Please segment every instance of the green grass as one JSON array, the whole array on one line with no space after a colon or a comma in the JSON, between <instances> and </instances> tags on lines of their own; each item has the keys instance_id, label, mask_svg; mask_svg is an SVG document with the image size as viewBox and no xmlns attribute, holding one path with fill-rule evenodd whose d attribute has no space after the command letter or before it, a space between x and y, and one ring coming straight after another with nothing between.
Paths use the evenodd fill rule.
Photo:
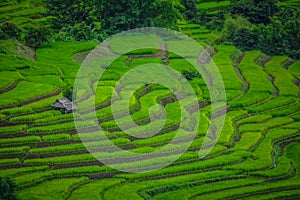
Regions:
<instances>
[{"instance_id":1,"label":"green grass","mask_svg":"<svg viewBox=\"0 0 300 200\"><path fill-rule=\"evenodd\" d=\"M271 119L273 117L270 115L264 114L260 114L258 115L250 116L246 118L244 118L238 121L237 124L240 125L250 123L261 123Z\"/></svg>"},{"instance_id":2,"label":"green grass","mask_svg":"<svg viewBox=\"0 0 300 200\"><path fill-rule=\"evenodd\" d=\"M41 158L37 158L27 159L23 162L26 164L34 165L57 164L63 164L76 163L94 161L97 159L92 154L86 153L85 154L81 154L64 156L51 157ZM80 145L66 146L50 147L43 149L44 148L38 149L33 149L29 152L34 153L43 153L56 152L63 151L61 152L67 151L71 149L72 150L84 149L85 148L83 144L78 144ZM109 158L113 155L107 152L98 152L94 154L97 155L95 156L102 158ZM97 147L101 147L101 143L97 142L94 142L93 145ZM114 152L116 157L119 153L122 154L122 152ZM90 147L94 147L91 144Z\"/></svg>"},{"instance_id":3,"label":"green grass","mask_svg":"<svg viewBox=\"0 0 300 200\"><path fill-rule=\"evenodd\" d=\"M11 71L0 71L0 78L1 76L0 85L0 89L4 89L15 83L16 83L16 81L23 79L23 77L20 73Z\"/></svg>"},{"instance_id":4,"label":"green grass","mask_svg":"<svg viewBox=\"0 0 300 200\"><path fill-rule=\"evenodd\" d=\"M293 123L294 122L293 119L289 118L280 117L278 118L273 118L263 123L247 124L241 125L239 128L239 133L250 132L260 131L261 132L272 128L279 127L284 125Z\"/></svg>"},{"instance_id":5,"label":"green grass","mask_svg":"<svg viewBox=\"0 0 300 200\"><path fill-rule=\"evenodd\" d=\"M289 65L288 71L294 75L299 81L300 79L300 74L299 70L300 66L300 61L296 61L295 63L290 66Z\"/></svg>"},{"instance_id":6,"label":"green grass","mask_svg":"<svg viewBox=\"0 0 300 200\"><path fill-rule=\"evenodd\" d=\"M41 133L46 134L58 132L62 131L75 130L75 122L73 121L71 122L63 123L59 124L49 125L33 127L27 129L26 132L27 133L31 134L36 133ZM96 123L88 121L82 124L82 126L89 127L94 127Z\"/></svg>"},{"instance_id":7,"label":"green grass","mask_svg":"<svg viewBox=\"0 0 300 200\"><path fill-rule=\"evenodd\" d=\"M157 104L159 99L163 97L168 96L170 92L167 90L156 90L154 91L149 93L139 99L139 101L141 109L130 116L121 118L118 120L124 125L129 124L129 123L131 120L136 121L149 118L149 109L153 106ZM111 128L118 127L115 121L110 121L101 124L101 127L106 128ZM178 111L178 110L179 109L175 110Z\"/></svg>"},{"instance_id":8,"label":"green grass","mask_svg":"<svg viewBox=\"0 0 300 200\"><path fill-rule=\"evenodd\" d=\"M223 168L228 169L237 169L247 171L255 171L267 169L267 168L272 166L273 162L271 155L273 151L273 146L274 142L279 140L293 136L297 135L297 130L281 129L272 129L266 134L264 139L259 145L254 152L255 158L256 159L249 158L244 162L241 163L234 166L227 166Z\"/></svg>"},{"instance_id":9,"label":"green grass","mask_svg":"<svg viewBox=\"0 0 300 200\"><path fill-rule=\"evenodd\" d=\"M38 124L45 124L57 122L64 122L73 121L73 114L72 113L60 115L51 116L39 119L36 119L34 122ZM53 103L56 101L52 102Z\"/></svg>"},{"instance_id":10,"label":"green grass","mask_svg":"<svg viewBox=\"0 0 300 200\"><path fill-rule=\"evenodd\" d=\"M42 141L49 142L54 142L63 141L67 140L67 141L71 139L69 138L71 138L69 134L53 134L55 135L50 135L44 136L42 137Z\"/></svg>"},{"instance_id":11,"label":"green grass","mask_svg":"<svg viewBox=\"0 0 300 200\"><path fill-rule=\"evenodd\" d=\"M49 199L65 199L67 196L68 191L69 191L72 186L85 181L88 179L86 177L82 177L80 178L76 178L58 179L52 180L38 185L32 188L19 191L17 194L17 197L22 200L26 200L26 199L30 200Z\"/></svg>"},{"instance_id":12,"label":"green grass","mask_svg":"<svg viewBox=\"0 0 300 200\"><path fill-rule=\"evenodd\" d=\"M20 116L11 118L10 119L9 121L14 122L32 122L38 119L42 119L44 118L56 116L62 114L58 111L57 111L52 110L48 111L40 113L25 115Z\"/></svg>"},{"instance_id":13,"label":"green grass","mask_svg":"<svg viewBox=\"0 0 300 200\"><path fill-rule=\"evenodd\" d=\"M26 76L26 80L36 83L38 83L42 84L58 86L58 87L62 88L66 86L66 82L65 84L58 76L50 75L44 75L40 76L39 75L35 76Z\"/></svg>"},{"instance_id":14,"label":"green grass","mask_svg":"<svg viewBox=\"0 0 300 200\"><path fill-rule=\"evenodd\" d=\"M263 71L262 67L259 66L253 61L260 56L260 52L258 51L251 51L245 53L245 56L241 62L238 68L242 71L241 72L250 86L250 91L253 92L267 92L271 94L274 90L274 89L271 83L268 78L267 74Z\"/></svg>"},{"instance_id":15,"label":"green grass","mask_svg":"<svg viewBox=\"0 0 300 200\"><path fill-rule=\"evenodd\" d=\"M101 198L99 194L109 188L115 185L116 185L122 181L122 179L117 179L113 178L115 179L109 179L93 181L89 183L83 185L75 189L77 190L73 191L69 199L71 200L86 199L100 200Z\"/></svg>"},{"instance_id":16,"label":"green grass","mask_svg":"<svg viewBox=\"0 0 300 200\"><path fill-rule=\"evenodd\" d=\"M287 180L279 181L272 182L267 184L263 184L245 187L242 187L237 190L234 189L226 191L226 194L220 192L213 195L215 196L206 197L209 198L223 197L231 197L231 198L235 195L243 195L247 194L247 195L251 196L256 192L260 192L267 191L271 189L279 189L280 193L277 193L277 195L274 193L267 194L267 196L260 196L263 197L268 198L268 197L272 198L272 196L279 196L283 195L285 197L294 194L294 191L290 191L286 192L284 191L285 187L298 187L299 185L299 173L300 172L296 171L296 176L293 177ZM284 151L284 156L292 160L292 161L297 169L298 168L300 163L300 158L298 153L300 147L299 142L295 141L297 142L291 143L293 144L288 145Z\"/></svg>"},{"instance_id":17,"label":"green grass","mask_svg":"<svg viewBox=\"0 0 300 200\"><path fill-rule=\"evenodd\" d=\"M130 85L120 92L117 82L124 74L141 65L162 62L159 58L135 58L136 55L154 54L159 46L159 39L154 35L138 36L114 37L109 45L113 52L126 55L99 59L91 64L104 63L113 58L114 62L110 64L99 82L95 82L95 99L86 97L84 110L90 110L93 104L102 109L96 110L96 115L105 131L88 132L77 135L72 113L64 114L51 109L51 104L61 97L66 88L72 87L82 60L87 53L98 45L98 41L55 43L36 49L36 61L29 60L30 51L13 40L1 41L1 45L7 47L7 54L0 54L0 91L18 82L15 88L0 94L0 175L10 177L18 184L17 195L20 199L106 199L237 199L249 198L256 199L289 198L295 195L299 196L299 139L300 121L298 96L299 60L287 68L282 66L288 58L284 56L274 56L263 68L255 62L261 53L257 51L245 52L245 56L238 66L236 62L241 53L232 45L216 45L213 59L222 77L225 86L228 108L222 133L216 144L204 159L199 160L199 152L211 122L211 98L203 75L188 82L195 91L199 102L207 101L206 106L200 110L200 121L196 136L184 154L180 156L175 150L187 144L188 128L195 123L185 118L181 121L180 107L178 102L171 102L165 105L167 119L160 133L149 138L137 139L119 130L110 105L106 104L114 97L113 101L117 118L127 126L131 120L139 122L140 126L126 129L138 136L156 128L164 121L160 119L148 124L150 110L159 112L152 107L163 99L172 97L171 91L162 86L150 84L152 91L146 91L146 86L139 88L132 94ZM109 159L126 156L121 150L112 155L108 151L108 142L103 141L104 134L115 145L128 151L143 154L156 152L176 137L175 141L156 158L113 164L123 169L138 169L150 165L160 164L163 159L178 158L171 165L155 171L133 174L120 172L104 165L99 165L96 158ZM22 0L18 3L2 1L0 5L0 20L9 19L21 26L45 24L46 17L38 16L43 10L42 5L35 4L40 0ZM184 70L195 70L192 58L197 56L203 50L196 43L185 41L167 40L167 47L174 51L169 54L169 66L179 72L179 78L183 79L180 73ZM218 35L197 24L184 24L179 27L182 32L195 39L202 45ZM198 0L197 5L213 17L222 9L228 7L229 1L214 2ZM61 94L24 105L20 103L50 94L58 89L62 90ZM211 62L203 67L213 79L211 84L216 85ZM181 123L187 129L181 137L176 138L177 126ZM150 78L144 73L138 73L137 83ZM217 135L212 134L208 136L207 145L211 145ZM245 84L236 69L240 71L249 85L249 91L245 89ZM87 93L86 88L78 91L84 98ZM161 78L162 72L154 72L154 78ZM222 113L218 113L214 121L218 122ZM130 110L130 116L124 117L125 110ZM87 147L95 151L94 155L87 152ZM191 105L190 99L185 98L184 103ZM218 95L218 88L214 88L214 95ZM146 48L141 49L140 44L146 44ZM219 127L211 127L214 133ZM18 48L23 48L24 52L18 52ZM291 0L278 4L291 3ZM128 102L122 101L129 97ZM190 115L195 118L196 113ZM131 79L136 77L127 76Z\"/></svg>"},{"instance_id":18,"label":"green grass","mask_svg":"<svg viewBox=\"0 0 300 200\"><path fill-rule=\"evenodd\" d=\"M234 135L235 130L234 124L234 120L243 116L247 114L247 112L243 111L234 111L227 113L225 120L225 123L223 128L221 132L220 138L218 139L218 143L221 144L229 144L233 135Z\"/></svg>"},{"instance_id":19,"label":"green grass","mask_svg":"<svg viewBox=\"0 0 300 200\"><path fill-rule=\"evenodd\" d=\"M297 0L287 0L285 1L279 2L277 5L280 7L290 7L294 8L295 7L299 7L300 5L299 1Z\"/></svg>"},{"instance_id":20,"label":"green grass","mask_svg":"<svg viewBox=\"0 0 300 200\"><path fill-rule=\"evenodd\" d=\"M293 97L289 97L279 96L280 97L275 97L272 99L266 102L259 105L256 105L247 109L250 113L261 113L272 109L277 110L279 107L286 106L295 102L296 102L297 99Z\"/></svg>"},{"instance_id":21,"label":"green grass","mask_svg":"<svg viewBox=\"0 0 300 200\"><path fill-rule=\"evenodd\" d=\"M13 164L19 164L20 162L18 158L13 158L9 159L0 159L0 165L3 166Z\"/></svg>"},{"instance_id":22,"label":"green grass","mask_svg":"<svg viewBox=\"0 0 300 200\"><path fill-rule=\"evenodd\" d=\"M156 171L143 173L144 174L136 174L122 175L119 177L134 178L138 178L157 177L164 176L173 174L177 174L190 172L194 172L199 171L204 169L213 168L218 166L229 165L233 163L234 163L242 158L246 158L250 156L250 153L242 152L235 152L232 154L223 156L219 156L216 160L212 159L208 160L204 160L200 162L197 160L196 162L192 162L187 165L170 166Z\"/></svg>"},{"instance_id":23,"label":"green grass","mask_svg":"<svg viewBox=\"0 0 300 200\"><path fill-rule=\"evenodd\" d=\"M30 68L32 64L29 60L20 57L12 54L0 54L0 63L1 61L0 71L14 71L18 69L23 69Z\"/></svg>"},{"instance_id":24,"label":"green grass","mask_svg":"<svg viewBox=\"0 0 300 200\"><path fill-rule=\"evenodd\" d=\"M260 140L262 135L261 132L247 132L242 134L240 140L237 142L236 142L235 146L231 149L229 150L232 151L243 150L248 151L257 144L258 144L259 140Z\"/></svg>"},{"instance_id":25,"label":"green grass","mask_svg":"<svg viewBox=\"0 0 300 200\"><path fill-rule=\"evenodd\" d=\"M0 144L3 145L17 144L32 143L37 143L41 141L40 137L36 136L28 136L24 137L12 138L0 139Z\"/></svg>"},{"instance_id":26,"label":"green grass","mask_svg":"<svg viewBox=\"0 0 300 200\"><path fill-rule=\"evenodd\" d=\"M142 34L140 35L128 35L124 36L120 35L113 37L110 42L110 47L112 50L114 52L121 55L126 54L152 54L156 52L158 48L159 47L157 42L156 41L156 36L152 35Z\"/></svg>"},{"instance_id":27,"label":"green grass","mask_svg":"<svg viewBox=\"0 0 300 200\"><path fill-rule=\"evenodd\" d=\"M168 179L164 178L157 180L144 181L143 184L136 182L126 184L116 187L112 188L106 192L104 197L113 196L120 199L122 195L129 199L143 199L139 194L145 195L149 197L150 190L156 190L151 193L153 194L157 191L160 192L165 191L172 188L177 189L184 188L184 184L189 185L187 184L194 185L199 185L203 184L205 180L212 180L217 177L224 177L240 173L237 171L222 171L218 170L213 172L201 173L196 173L189 175L180 176L167 178ZM148 190L149 192L148 194L145 194L144 190Z\"/></svg>"},{"instance_id":28,"label":"green grass","mask_svg":"<svg viewBox=\"0 0 300 200\"><path fill-rule=\"evenodd\" d=\"M8 169L0 170L2 176L8 176L12 177L10 176L15 176L26 173L30 173L40 171L48 170L50 168L47 166L35 166L33 167L28 167L16 168L12 168Z\"/></svg>"},{"instance_id":29,"label":"green grass","mask_svg":"<svg viewBox=\"0 0 300 200\"><path fill-rule=\"evenodd\" d=\"M132 67L132 68L140 66L144 64L151 63L149 64L154 63L161 63L161 59L157 58L150 58L152 59L146 58L137 58L130 62L130 67Z\"/></svg>"},{"instance_id":30,"label":"green grass","mask_svg":"<svg viewBox=\"0 0 300 200\"><path fill-rule=\"evenodd\" d=\"M183 59L171 59L169 65L172 68L181 73L184 70L190 71L195 70L193 65L185 60Z\"/></svg>"},{"instance_id":31,"label":"green grass","mask_svg":"<svg viewBox=\"0 0 300 200\"><path fill-rule=\"evenodd\" d=\"M62 169L53 170L49 170L41 172L36 172L25 174L21 174L17 176L14 178L15 182L19 185L23 185L30 184L34 182L44 181L54 176L64 176L88 174L98 173L110 171L112 170L105 166L100 167L98 166L85 166L83 167L78 167Z\"/></svg>"},{"instance_id":32,"label":"green grass","mask_svg":"<svg viewBox=\"0 0 300 200\"><path fill-rule=\"evenodd\" d=\"M182 57L183 58L196 58L203 49L203 47L195 42L190 40L170 40L166 42L166 43L170 52L169 53L171 54L171 58L172 58L172 54L178 55Z\"/></svg>"},{"instance_id":33,"label":"green grass","mask_svg":"<svg viewBox=\"0 0 300 200\"><path fill-rule=\"evenodd\" d=\"M281 66L281 62L282 63L288 58L286 57L281 57L277 56L279 57L272 57L271 62L270 60L267 64L266 62L265 68L268 73L275 78L274 83L276 88L278 88L279 92L280 95L285 96L293 96L298 97L299 92L299 88L294 84L294 77L286 70Z\"/></svg>"},{"instance_id":34,"label":"green grass","mask_svg":"<svg viewBox=\"0 0 300 200\"><path fill-rule=\"evenodd\" d=\"M267 184L265 183L252 185L243 187L236 187L226 191L226 193L224 193L224 191L217 192L210 195L205 196L201 196L201 198L205 198L220 199L227 198L240 197L240 198L244 196L252 196L257 193L263 193L263 194L267 193L271 190L278 190L284 193L285 187L298 187L299 183L299 177L297 176L292 178L288 180L270 182ZM261 194L261 197L263 197Z\"/></svg>"},{"instance_id":35,"label":"green grass","mask_svg":"<svg viewBox=\"0 0 300 200\"><path fill-rule=\"evenodd\" d=\"M53 153L75 151L81 150L85 150L87 148L85 147L94 148L105 147L105 143L102 143L98 141L94 141L92 142L88 142L84 144L82 143L68 144L56 146L52 146L41 148L33 148L29 150L30 155L31 154L40 154ZM59 141L68 140L70 139L70 135L60 134L59 135L55 135L45 136L41 139L44 141L55 142ZM131 141L125 138L117 138L119 139L111 140L111 142L112 142L116 145L120 145L129 144L130 142ZM75 159L78 158L78 156L74 156L77 157L73 159L73 157L67 156L67 157L63 157L59 158L55 157L56 158L51 158L47 161L38 159L37 161L44 162L50 162L54 159L55 160L59 160L58 163L61 160L67 160L70 158L69 160L77 160ZM91 157L82 154L82 158L90 159ZM32 162L36 161L28 160L30 161L25 161L28 162Z\"/></svg>"},{"instance_id":36,"label":"green grass","mask_svg":"<svg viewBox=\"0 0 300 200\"><path fill-rule=\"evenodd\" d=\"M9 115L18 115L22 114L35 112L46 108L49 108L57 99L62 97L62 94L59 94L59 95L49 98L45 99L29 104L26 105L21 107L16 107L8 109L1 110L0 113L3 114L11 116Z\"/></svg>"},{"instance_id":37,"label":"green grass","mask_svg":"<svg viewBox=\"0 0 300 200\"><path fill-rule=\"evenodd\" d=\"M231 108L243 108L248 107L252 105L257 105L255 104L261 103L266 100L270 98L270 93L268 92L261 92L249 91L249 92L234 100L228 103Z\"/></svg>"},{"instance_id":38,"label":"green grass","mask_svg":"<svg viewBox=\"0 0 300 200\"><path fill-rule=\"evenodd\" d=\"M284 151L284 156L291 159L296 165L299 165L300 163L300 157L298 153L300 148L299 142L299 138L298 140L288 146Z\"/></svg>"},{"instance_id":39,"label":"green grass","mask_svg":"<svg viewBox=\"0 0 300 200\"><path fill-rule=\"evenodd\" d=\"M232 46L216 46L217 54L213 56L213 59L219 70L222 76L222 77L226 90L234 90L238 93L241 88L243 84L241 80L237 75L233 67L233 62L231 58L231 57L234 53L236 49Z\"/></svg>"},{"instance_id":40,"label":"green grass","mask_svg":"<svg viewBox=\"0 0 300 200\"><path fill-rule=\"evenodd\" d=\"M19 82L16 88L5 93L0 95L0 106L7 106L19 103L30 100L50 94L58 89L57 87L48 85L38 84L25 81L20 81L22 82Z\"/></svg>"},{"instance_id":41,"label":"green grass","mask_svg":"<svg viewBox=\"0 0 300 200\"><path fill-rule=\"evenodd\" d=\"M197 8L201 10L212 10L224 8L229 6L230 5L230 1L221 1L219 2L207 2L199 3L197 4Z\"/></svg>"},{"instance_id":42,"label":"green grass","mask_svg":"<svg viewBox=\"0 0 300 200\"><path fill-rule=\"evenodd\" d=\"M205 184L198 186L180 190L177 190L173 192L165 193L155 196L155 199L179 199L177 198L184 199L188 199L191 197L195 198L195 197L199 196L199 198L203 198L206 196L201 194L214 193L218 191L223 191L219 193L224 193L224 190L227 190L231 188L236 188L236 187L248 185L255 184L262 182L262 180L261 179L249 178L242 178L244 179L231 180L221 181L214 183L209 184Z\"/></svg>"},{"instance_id":43,"label":"green grass","mask_svg":"<svg viewBox=\"0 0 300 200\"><path fill-rule=\"evenodd\" d=\"M61 71L65 74L64 78L70 78L74 79L80 66L80 64L76 62L72 59L72 56L77 53L90 50L96 47L97 43L96 41L90 41L88 42L79 42L57 43L52 43L51 46L43 47L38 49L36 53L36 60L39 62L44 63L51 64L55 66L58 66Z\"/></svg>"},{"instance_id":44,"label":"green grass","mask_svg":"<svg viewBox=\"0 0 300 200\"><path fill-rule=\"evenodd\" d=\"M285 107L281 109L276 110L272 110L267 112L266 113L270 114L275 117L282 117L290 115L296 113L298 110L299 112L300 106L299 101L296 102L296 103Z\"/></svg>"},{"instance_id":45,"label":"green grass","mask_svg":"<svg viewBox=\"0 0 300 200\"><path fill-rule=\"evenodd\" d=\"M269 178L274 177L280 177L289 174L291 170L291 160L283 156L280 156L276 161L276 167L272 168L267 170L254 172L250 172L251 175L260 176Z\"/></svg>"},{"instance_id":46,"label":"green grass","mask_svg":"<svg viewBox=\"0 0 300 200\"><path fill-rule=\"evenodd\" d=\"M299 121L292 124L289 124L283 127L283 128L292 129L296 129L300 130L300 122Z\"/></svg>"},{"instance_id":47,"label":"green grass","mask_svg":"<svg viewBox=\"0 0 300 200\"><path fill-rule=\"evenodd\" d=\"M296 121L298 121L296 122L300 121L300 113L298 112L299 113L291 114L290 117L292 118Z\"/></svg>"},{"instance_id":48,"label":"green grass","mask_svg":"<svg viewBox=\"0 0 300 200\"><path fill-rule=\"evenodd\" d=\"M272 192L267 194L261 195L254 195L247 199L266 199L264 200L269 199L284 199L298 197L300 196L300 192L298 188L294 189L290 189L285 191Z\"/></svg>"},{"instance_id":49,"label":"green grass","mask_svg":"<svg viewBox=\"0 0 300 200\"><path fill-rule=\"evenodd\" d=\"M202 45L206 45L203 41L209 40L209 39L214 37L215 35L215 33L213 33L209 30L204 27L204 26L197 24L183 24L185 25L180 25L179 28L180 32L181 32L186 35L198 41Z\"/></svg>"},{"instance_id":50,"label":"green grass","mask_svg":"<svg viewBox=\"0 0 300 200\"><path fill-rule=\"evenodd\" d=\"M29 126L25 125L19 125L15 126L12 126L0 127L0 135L8 134L13 133L18 133L23 131Z\"/></svg>"},{"instance_id":51,"label":"green grass","mask_svg":"<svg viewBox=\"0 0 300 200\"><path fill-rule=\"evenodd\" d=\"M31 148L28 146L22 146L18 147L14 147L16 148L11 147L7 148L1 148L0 150L0 154L7 154L18 153L22 153L27 151Z\"/></svg>"}]
</instances>

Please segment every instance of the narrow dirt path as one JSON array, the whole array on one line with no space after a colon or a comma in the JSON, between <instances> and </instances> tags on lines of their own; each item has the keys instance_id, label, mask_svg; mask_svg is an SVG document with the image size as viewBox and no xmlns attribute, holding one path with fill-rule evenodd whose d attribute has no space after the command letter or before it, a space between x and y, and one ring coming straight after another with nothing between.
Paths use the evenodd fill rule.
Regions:
<instances>
[{"instance_id":1,"label":"narrow dirt path","mask_svg":"<svg viewBox=\"0 0 300 200\"><path fill-rule=\"evenodd\" d=\"M250 89L250 85L249 84L246 80L242 73L241 72L238 67L243 59L245 55L244 52L238 59L236 63L234 64L234 68L238 77L242 80L243 84L243 85L242 89L241 89L244 94L248 93L249 89Z\"/></svg>"},{"instance_id":2,"label":"narrow dirt path","mask_svg":"<svg viewBox=\"0 0 300 200\"><path fill-rule=\"evenodd\" d=\"M0 94L6 93L7 92L15 88L19 82L19 81L20 80L16 81L12 84L6 88L5 88L1 90L0 89Z\"/></svg>"}]
</instances>

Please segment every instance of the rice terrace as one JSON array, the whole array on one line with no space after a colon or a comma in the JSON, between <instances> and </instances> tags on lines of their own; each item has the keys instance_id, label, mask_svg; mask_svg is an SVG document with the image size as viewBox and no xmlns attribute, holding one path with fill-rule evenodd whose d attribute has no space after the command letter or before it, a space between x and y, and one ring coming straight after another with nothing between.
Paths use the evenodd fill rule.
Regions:
<instances>
[{"instance_id":1,"label":"rice terrace","mask_svg":"<svg viewBox=\"0 0 300 200\"><path fill-rule=\"evenodd\" d=\"M96 0L0 0L0 200L65 200L124 199L128 200L145 199L300 199L300 2L296 0L242 0L220 1L208 0L118 0L114 1ZM124 31L141 30L142 34L125 35ZM147 27L157 32L146 33Z\"/></svg>"}]
</instances>

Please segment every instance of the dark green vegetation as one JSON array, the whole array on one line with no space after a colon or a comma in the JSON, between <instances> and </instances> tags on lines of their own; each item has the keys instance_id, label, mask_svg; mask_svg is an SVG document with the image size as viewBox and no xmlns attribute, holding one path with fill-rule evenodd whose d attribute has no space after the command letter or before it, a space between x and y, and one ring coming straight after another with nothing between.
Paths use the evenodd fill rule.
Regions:
<instances>
[{"instance_id":1,"label":"dark green vegetation","mask_svg":"<svg viewBox=\"0 0 300 200\"><path fill-rule=\"evenodd\" d=\"M168 0L143 0L136 0L112 2L103 0L99 1L95 0L74 1L70 0L63 1L55 0L23 0L18 3L11 1L5 1L0 11L2 16L0 21L5 23L1 24L0 34L0 39L14 38L19 40L34 48L38 48L52 40L57 41L84 41L97 39L101 41L112 34L131 29L141 27L163 27L178 30L178 22L185 24L186 21L198 24L220 34L214 34L209 37L197 38L198 39L206 39L209 44L232 44L244 51L258 49L267 54L272 55L287 55L294 59L299 59L300 55L299 48L300 16L299 5L298 1L290 1L278 2L275 0L260 1L256 0L228 1L214 1L178 0L174 1ZM5 47L2 47L2 51L5 52Z\"/></svg>"},{"instance_id":2,"label":"dark green vegetation","mask_svg":"<svg viewBox=\"0 0 300 200\"><path fill-rule=\"evenodd\" d=\"M3 199L15 200L16 198L15 194L16 186L16 185L10 178L6 177L5 178L1 178L0 181L0 199L1 199L5 200Z\"/></svg>"},{"instance_id":3,"label":"dark green vegetation","mask_svg":"<svg viewBox=\"0 0 300 200\"><path fill-rule=\"evenodd\" d=\"M45 199L220 199L300 199L300 193L300 136L300 104L299 100L300 62L285 56L273 56L273 54L288 54L295 59L299 52L299 32L298 1L286 1L277 3L275 8L272 0L252 5L247 1L233 1L234 10L230 1L202 1L185 0L181 2L157 0L154 7L149 7L149 1L120 1L120 7L116 7L108 1L97 1L105 6L96 10L91 6L94 1L45 1L54 5L52 12L47 12L44 2L37 0L27 0L15 1L3 0L0 5L1 22L0 69L0 174L0 199ZM149 122L149 109L158 102L165 105L168 118L164 129L161 133L146 139L133 138L118 130L118 126L113 119L109 103L112 93L123 97L115 88L115 84L122 75L136 66L149 63L164 63L183 74L195 90L201 107L200 123L196 138L187 151L172 165L157 171L140 174L131 174L121 173L100 163L89 153L76 132L72 114L62 114L58 111L51 110L50 106L57 99L63 96L71 97L73 83L80 65L88 51L97 46L98 41L89 39L104 39L106 35L124 30L150 24L169 27L176 26L182 32L192 37L212 53L215 62L222 76L226 90L228 106L224 128L217 144L206 158L198 160L198 152L210 122L210 98L205 80L184 60L169 51L168 57L162 59L160 53L152 49L144 49L122 56L109 66L103 66L108 69L98 84L95 99L97 117L106 134L115 145L134 152L153 152L165 145L175 136L180 122L179 104L168 89L154 85L149 85L137 91L130 100L129 105L132 119L140 125L131 131L142 133ZM91 132L81 137L91 149L103 143L97 140L97 132ZM108 46L109 50L117 54L127 42L115 39ZM255 13L269 5L272 12L263 12L258 19L244 10L248 9ZM171 16L157 15L163 8L174 11ZM204 66L208 76L213 76L208 62ZM99 155L109 158L107 153L95 148ZM148 21L140 20L149 13L153 14ZM154 35L148 42L159 45ZM119 16L110 15L115 10L123 14ZM264 39L269 39L265 46L259 46ZM54 13L59 13L58 18L50 17ZM187 46L184 52L190 52L191 47ZM132 12L140 9L148 12ZM279 9L290 9L289 13ZM169 41L167 47L175 44ZM118 111L121 115L125 108ZM101 15L92 14L100 11ZM154 14L151 9L158 10ZM236 13L237 8L243 9ZM179 140L178 145L185 141Z\"/></svg>"}]
</instances>

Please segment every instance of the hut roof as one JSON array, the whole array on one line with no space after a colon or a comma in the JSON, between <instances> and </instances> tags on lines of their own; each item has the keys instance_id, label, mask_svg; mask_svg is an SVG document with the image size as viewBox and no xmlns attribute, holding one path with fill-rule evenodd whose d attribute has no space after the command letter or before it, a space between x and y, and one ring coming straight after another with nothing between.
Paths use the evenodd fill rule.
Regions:
<instances>
[{"instance_id":1,"label":"hut roof","mask_svg":"<svg viewBox=\"0 0 300 200\"><path fill-rule=\"evenodd\" d=\"M55 103L53 104L52 105L53 108L61 108L66 110L67 111L71 111L75 109L75 107L73 103L74 102L72 102L68 99L64 97L64 98L57 99Z\"/></svg>"},{"instance_id":2,"label":"hut roof","mask_svg":"<svg viewBox=\"0 0 300 200\"><path fill-rule=\"evenodd\" d=\"M57 100L57 101L63 104L67 104L72 102L68 99L69 98L64 97Z\"/></svg>"}]
</instances>

